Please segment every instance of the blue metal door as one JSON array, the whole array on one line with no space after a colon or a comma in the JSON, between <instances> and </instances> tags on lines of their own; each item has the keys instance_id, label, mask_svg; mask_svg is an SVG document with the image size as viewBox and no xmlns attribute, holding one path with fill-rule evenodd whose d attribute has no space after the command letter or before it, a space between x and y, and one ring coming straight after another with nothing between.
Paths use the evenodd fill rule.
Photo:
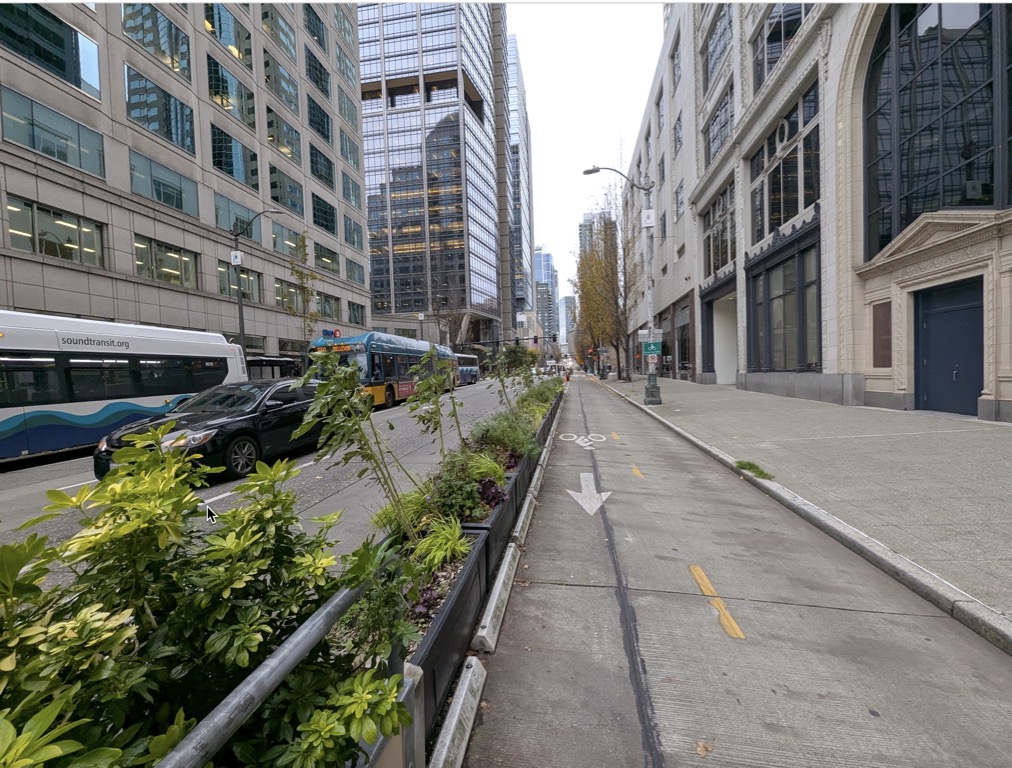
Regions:
<instances>
[{"instance_id":1,"label":"blue metal door","mask_svg":"<svg viewBox=\"0 0 1012 768\"><path fill-rule=\"evenodd\" d=\"M977 401L983 388L983 278L979 277L918 292L916 303L917 325L916 351L917 355L917 409L977 415Z\"/></svg>"}]
</instances>

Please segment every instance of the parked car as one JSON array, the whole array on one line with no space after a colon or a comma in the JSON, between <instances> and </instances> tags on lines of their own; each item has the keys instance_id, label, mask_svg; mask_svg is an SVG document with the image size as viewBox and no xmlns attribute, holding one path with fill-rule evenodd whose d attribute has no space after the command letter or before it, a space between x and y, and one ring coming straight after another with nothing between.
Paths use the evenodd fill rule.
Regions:
<instances>
[{"instance_id":1,"label":"parked car","mask_svg":"<svg viewBox=\"0 0 1012 768\"><path fill-rule=\"evenodd\" d=\"M168 412L123 426L101 440L94 454L94 471L97 478L103 478L112 468L112 454L123 445L123 436L143 432L174 420L176 428L165 438L164 446L184 449L201 454L202 462L210 466L223 466L227 478L243 478L253 470L258 459L316 446L323 425L318 425L297 440L292 440L292 434L301 424L315 393L315 385L296 386L297 378L280 379L251 381L218 385L199 393Z\"/></svg>"}]
</instances>

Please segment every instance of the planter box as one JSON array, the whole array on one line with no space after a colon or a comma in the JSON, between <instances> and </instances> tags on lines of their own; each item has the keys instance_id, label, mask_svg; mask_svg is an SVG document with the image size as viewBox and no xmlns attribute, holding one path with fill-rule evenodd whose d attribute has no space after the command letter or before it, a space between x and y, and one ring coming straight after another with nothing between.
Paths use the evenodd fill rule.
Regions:
<instances>
[{"instance_id":1,"label":"planter box","mask_svg":"<svg viewBox=\"0 0 1012 768\"><path fill-rule=\"evenodd\" d=\"M462 527L465 532L488 532L488 540L485 550L485 559L482 565L484 572L484 596L494 582L498 564L509 540L519 508L518 496L519 474L514 474L508 480L506 488L506 499L494 509L485 520L463 523Z\"/></svg>"},{"instance_id":2,"label":"planter box","mask_svg":"<svg viewBox=\"0 0 1012 768\"><path fill-rule=\"evenodd\" d=\"M487 531L479 531L472 542L472 548L456 581L452 586L446 599L409 661L424 670L422 678L426 739L432 735L433 727L452 686L458 670L467 653L474 627L481 614L485 594L484 567L488 537Z\"/></svg>"}]
</instances>

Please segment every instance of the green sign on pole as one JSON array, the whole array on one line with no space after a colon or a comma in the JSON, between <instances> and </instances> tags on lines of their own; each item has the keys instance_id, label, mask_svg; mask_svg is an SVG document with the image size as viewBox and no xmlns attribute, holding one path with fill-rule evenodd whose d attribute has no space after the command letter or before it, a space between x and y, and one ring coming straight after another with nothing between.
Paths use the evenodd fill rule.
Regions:
<instances>
[{"instance_id":1,"label":"green sign on pole","mask_svg":"<svg viewBox=\"0 0 1012 768\"><path fill-rule=\"evenodd\" d=\"M660 355L661 351L661 341L647 341L643 343L643 355Z\"/></svg>"}]
</instances>

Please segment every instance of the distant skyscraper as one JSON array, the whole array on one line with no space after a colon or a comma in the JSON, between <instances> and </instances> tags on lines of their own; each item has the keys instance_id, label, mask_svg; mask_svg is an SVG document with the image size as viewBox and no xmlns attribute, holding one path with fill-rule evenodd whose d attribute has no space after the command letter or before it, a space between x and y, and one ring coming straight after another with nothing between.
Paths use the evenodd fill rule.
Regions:
<instances>
[{"instance_id":1,"label":"distant skyscraper","mask_svg":"<svg viewBox=\"0 0 1012 768\"><path fill-rule=\"evenodd\" d=\"M565 296L560 301L560 321L562 328L564 328L567 339L574 330L576 325L576 301L574 296Z\"/></svg>"},{"instance_id":2,"label":"distant skyscraper","mask_svg":"<svg viewBox=\"0 0 1012 768\"><path fill-rule=\"evenodd\" d=\"M546 335L558 334L559 330L558 307L558 273L554 266L552 254L545 252L540 246L535 248L534 255L534 269L535 283L537 287L537 304L536 308L539 321Z\"/></svg>"},{"instance_id":3,"label":"distant skyscraper","mask_svg":"<svg viewBox=\"0 0 1012 768\"><path fill-rule=\"evenodd\" d=\"M447 312L463 316L463 341L499 338L503 297L512 302L511 289L500 290L501 260L508 260L508 245L501 236L500 194L497 169L497 143L506 144L505 125L505 90L494 85L505 80L502 30L504 13L502 4L369 4L358 5L363 102L363 130L371 262L374 324L385 325L385 316L415 328L418 313Z\"/></svg>"},{"instance_id":4,"label":"distant skyscraper","mask_svg":"<svg viewBox=\"0 0 1012 768\"><path fill-rule=\"evenodd\" d=\"M509 35L507 41L509 95L510 162L513 181L510 230L510 260L514 323L517 313L534 309L533 241L533 217L531 179L530 132L523 75L515 35Z\"/></svg>"},{"instance_id":5,"label":"distant skyscraper","mask_svg":"<svg viewBox=\"0 0 1012 768\"><path fill-rule=\"evenodd\" d=\"M579 226L579 240L580 256L589 251L593 240L594 224L594 215L590 213L585 213L582 221Z\"/></svg>"}]
</instances>

